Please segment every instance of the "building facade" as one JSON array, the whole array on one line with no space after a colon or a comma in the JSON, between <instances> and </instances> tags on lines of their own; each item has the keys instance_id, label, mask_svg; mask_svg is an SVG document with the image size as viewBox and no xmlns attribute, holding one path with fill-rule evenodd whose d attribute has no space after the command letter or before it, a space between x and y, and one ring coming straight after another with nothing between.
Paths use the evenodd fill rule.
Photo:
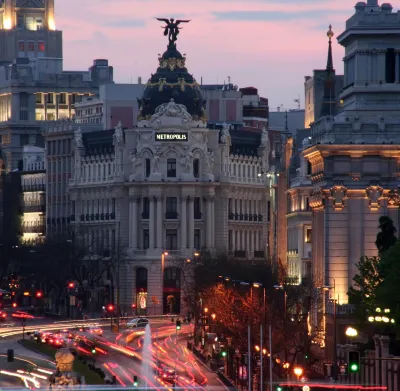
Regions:
<instances>
[{"instance_id":1,"label":"building facade","mask_svg":"<svg viewBox=\"0 0 400 391\"><path fill-rule=\"evenodd\" d=\"M379 5L376 0L368 0L367 4L360 2L355 5L355 14L347 20L345 31L338 36L338 42L345 47L344 68L344 88L340 98L343 102L343 111L334 117L326 116L315 122L311 128L311 144L302 154L311 163L313 192L310 201L313 212L312 258L314 286L331 285L336 287L330 298L338 301L339 309L348 303L347 292L357 271L356 265L362 255L371 256L378 255L375 245L379 216L389 215L398 228L399 199L397 194L398 182L398 146L400 142L399 131L400 116L397 108L400 74L398 63L400 47L399 20L390 3ZM317 327L323 322L324 308L314 320Z\"/></svg>"},{"instance_id":2,"label":"building facade","mask_svg":"<svg viewBox=\"0 0 400 391\"><path fill-rule=\"evenodd\" d=\"M103 125L103 129L110 129L115 127L121 121L127 127L135 126L138 113L138 100L142 95L146 85L141 84L106 84L99 86L99 93L95 96L87 97L79 103L75 103L75 122L81 124L99 124Z\"/></svg>"},{"instance_id":3,"label":"building facade","mask_svg":"<svg viewBox=\"0 0 400 391\"><path fill-rule=\"evenodd\" d=\"M22 242L33 244L39 242L45 238L46 230L46 174L44 149L29 145L23 147L23 170L21 174L22 202L23 213L22 220Z\"/></svg>"},{"instance_id":4,"label":"building facade","mask_svg":"<svg viewBox=\"0 0 400 391\"><path fill-rule=\"evenodd\" d=\"M124 129L120 123L99 148L93 148L97 138L94 133L83 134L75 131L75 170L69 186L74 210L76 232L85 232L92 242L99 243L99 251L123 252L121 292L121 306L130 307L134 302L141 313L184 312L186 273L190 273L190 263L185 262L203 250L213 254L231 251L231 255L250 260L266 260L267 216L267 190L265 179L257 174L268 167L269 142L266 131L248 134L238 131L231 131L227 124L220 130L207 128L204 105L199 86L185 68L186 59L177 50L174 43L170 43L166 52L160 57L158 70L147 83L140 103L137 127Z\"/></svg>"},{"instance_id":5,"label":"building facade","mask_svg":"<svg viewBox=\"0 0 400 391\"><path fill-rule=\"evenodd\" d=\"M0 65L10 64L17 58L32 58L39 57L62 58L62 32L56 30L55 17L54 0L3 0L0 5Z\"/></svg>"}]
</instances>

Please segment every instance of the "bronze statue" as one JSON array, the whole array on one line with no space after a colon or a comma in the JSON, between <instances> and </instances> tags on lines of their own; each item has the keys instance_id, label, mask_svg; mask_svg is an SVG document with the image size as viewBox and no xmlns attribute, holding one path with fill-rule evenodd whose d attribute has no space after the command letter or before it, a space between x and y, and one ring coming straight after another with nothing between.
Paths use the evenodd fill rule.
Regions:
<instances>
[{"instance_id":1,"label":"bronze statue","mask_svg":"<svg viewBox=\"0 0 400 391\"><path fill-rule=\"evenodd\" d=\"M180 23L187 23L191 21L189 20L176 20L176 22L174 18L169 19L163 18L155 18L158 20L166 23L166 26L161 26L164 30L164 35L167 36L168 34L169 43L172 44L170 43L174 44L177 40L177 37L179 33L180 27L178 27Z\"/></svg>"}]
</instances>

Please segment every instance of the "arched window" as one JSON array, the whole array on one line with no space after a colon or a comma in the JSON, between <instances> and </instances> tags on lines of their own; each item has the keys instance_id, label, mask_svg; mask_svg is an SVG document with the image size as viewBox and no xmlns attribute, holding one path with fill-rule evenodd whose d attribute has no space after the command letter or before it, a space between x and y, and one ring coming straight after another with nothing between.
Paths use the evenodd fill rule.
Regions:
<instances>
[{"instance_id":1,"label":"arched window","mask_svg":"<svg viewBox=\"0 0 400 391\"><path fill-rule=\"evenodd\" d=\"M147 289L147 280L148 276L147 269L143 267L141 267L136 269L136 288L139 289L137 288Z\"/></svg>"}]
</instances>

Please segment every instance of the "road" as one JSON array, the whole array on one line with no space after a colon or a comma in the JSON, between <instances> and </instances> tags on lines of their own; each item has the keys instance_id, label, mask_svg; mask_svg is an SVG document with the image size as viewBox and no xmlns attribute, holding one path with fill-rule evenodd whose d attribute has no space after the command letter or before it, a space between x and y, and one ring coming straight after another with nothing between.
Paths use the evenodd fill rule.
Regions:
<instances>
[{"instance_id":1,"label":"road","mask_svg":"<svg viewBox=\"0 0 400 391\"><path fill-rule=\"evenodd\" d=\"M98 324L102 325L104 332L101 338L85 332L79 333L82 340L86 340L89 346L95 346L95 354L92 353L93 349L85 349L85 345L77 348L80 354L86 356L87 361L104 370L108 379L115 377L118 384L123 387L133 386L135 377L137 377L138 387L145 386L158 389L163 388L172 389L173 384L164 381L157 368L158 364L163 364L176 372L176 385L183 388L196 386L197 389L204 389L209 385L212 389L223 388L215 373L211 371L196 359L186 346L187 333L192 332L192 325L183 325L178 335L175 326L169 319L151 319L151 331L146 336L143 330L125 330L118 334L111 332L110 320L105 321L93 320L85 323ZM50 363L41 356L25 349L17 343L17 339L21 337L22 330L21 321L16 321L14 325L0 327L0 353L5 353L7 349L13 348L18 358L29 358L39 368L49 367ZM24 331L28 333L40 328L42 330L55 330L76 328L77 321L51 322L45 319L30 319ZM0 384L3 388L13 383L10 375L4 376L0 374ZM20 378L14 378L14 386L23 383ZM47 382L46 375L44 379L35 378L43 384ZM80 324L85 322L78 320Z\"/></svg>"}]
</instances>

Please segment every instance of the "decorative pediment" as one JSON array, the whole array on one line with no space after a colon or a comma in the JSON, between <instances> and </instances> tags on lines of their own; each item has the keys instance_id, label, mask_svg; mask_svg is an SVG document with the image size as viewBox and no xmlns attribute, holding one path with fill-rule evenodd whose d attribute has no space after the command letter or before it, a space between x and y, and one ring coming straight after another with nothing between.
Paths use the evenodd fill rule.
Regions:
<instances>
[{"instance_id":1,"label":"decorative pediment","mask_svg":"<svg viewBox=\"0 0 400 391\"><path fill-rule=\"evenodd\" d=\"M388 204L388 208L398 208L400 203L400 199L398 190L390 190L388 194L387 195Z\"/></svg>"},{"instance_id":2,"label":"decorative pediment","mask_svg":"<svg viewBox=\"0 0 400 391\"><path fill-rule=\"evenodd\" d=\"M151 118L151 123L163 117L169 117L180 118L185 121L192 121L192 116L188 112L186 106L174 102L174 99L171 99L170 102L161 105L156 108L155 114Z\"/></svg>"}]
</instances>

